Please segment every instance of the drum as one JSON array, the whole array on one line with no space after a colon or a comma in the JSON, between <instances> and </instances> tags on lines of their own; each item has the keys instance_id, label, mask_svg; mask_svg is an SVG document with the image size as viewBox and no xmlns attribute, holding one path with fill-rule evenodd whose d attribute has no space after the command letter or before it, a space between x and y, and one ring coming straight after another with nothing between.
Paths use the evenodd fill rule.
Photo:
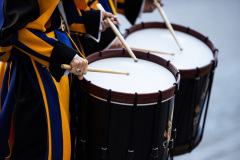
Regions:
<instances>
[{"instance_id":1,"label":"drum","mask_svg":"<svg viewBox=\"0 0 240 160\"><path fill-rule=\"evenodd\" d=\"M173 24L173 27L180 44L183 48L183 51L180 50L170 32L166 27L164 23L153 22L151 23L143 23L135 25L128 29L124 35L128 44L132 47L151 50L172 53L176 54L174 56L156 53L151 53L164 58L171 62L180 70L181 78L179 91L176 96L173 123L173 128L177 128L177 135L174 144L174 154L177 155L189 152L197 146L202 139L208 107L212 85L214 74L214 70L217 64L217 59L218 51L209 39L201 34L189 28Z\"/></svg>"},{"instance_id":2,"label":"drum","mask_svg":"<svg viewBox=\"0 0 240 160\"><path fill-rule=\"evenodd\" d=\"M130 75L122 75L105 73L89 72L80 83L81 90L79 115L80 119L79 138L78 143L80 154L80 159L93 160L105 159L116 160L121 160L125 159L132 160L143 160L150 159L167 160L170 155L171 145L171 135L175 93L178 89L180 78L179 72L172 64L161 58L145 52L138 51L134 51L135 55L140 59L137 63L133 60L125 50L108 50L97 53L95 53L87 57L89 63L89 67L130 72Z\"/></svg>"}]
</instances>

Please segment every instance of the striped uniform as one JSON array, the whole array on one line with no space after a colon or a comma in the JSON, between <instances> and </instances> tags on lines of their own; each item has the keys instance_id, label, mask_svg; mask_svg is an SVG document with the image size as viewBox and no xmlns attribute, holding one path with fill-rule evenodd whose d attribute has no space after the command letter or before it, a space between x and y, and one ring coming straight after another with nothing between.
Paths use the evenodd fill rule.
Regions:
<instances>
[{"instance_id":1,"label":"striped uniform","mask_svg":"<svg viewBox=\"0 0 240 160\"><path fill-rule=\"evenodd\" d=\"M58 7L59 0L53 0L49 1L43 0L0 0L0 61L2 61L0 68L1 101L0 108L0 159L4 159L7 157L11 159L24 157L24 159L70 159L71 153L70 118L70 114L69 109L76 109L76 104L71 102L77 97L70 96L70 87L74 85L73 80L74 76L62 76L65 70L61 69L60 64L69 64L76 54L80 54L77 50L73 48L73 44L66 32L60 31L59 27L61 23L60 15ZM63 0L64 8L70 29L74 31L77 26L79 32L83 33L90 32L88 33L96 37L100 20L92 24L91 30L87 30L86 26L91 26L90 21L84 22L84 19L89 19L100 15L100 11L95 11L91 14L88 13L89 8L87 2L83 0ZM71 17L73 12L78 14L74 14L75 17ZM86 11L85 18L82 13ZM72 89L72 94L76 90Z\"/></svg>"}]
</instances>

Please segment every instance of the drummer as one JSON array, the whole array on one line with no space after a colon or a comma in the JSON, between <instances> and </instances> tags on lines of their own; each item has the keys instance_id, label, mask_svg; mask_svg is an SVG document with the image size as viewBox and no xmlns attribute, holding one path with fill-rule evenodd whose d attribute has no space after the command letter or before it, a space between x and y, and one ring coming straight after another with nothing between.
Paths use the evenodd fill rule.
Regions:
<instances>
[{"instance_id":1,"label":"drummer","mask_svg":"<svg viewBox=\"0 0 240 160\"><path fill-rule=\"evenodd\" d=\"M74 22L70 17L72 12L78 12L73 0L62 0L64 8L64 10L59 0L46 1L48 0L2 0L0 3L0 59L1 63L0 72L1 103L0 110L0 159L32 159L36 160L51 159L70 159L71 155L70 116L69 109L71 108L69 103L76 101L70 92L70 86L72 91L75 91L73 80L82 79L87 69L87 61L80 57L80 53L74 48L68 35L68 30L67 21L70 26ZM103 17L109 17L113 20L117 18L110 13L97 11L87 12L84 13L88 20L83 23L74 23L81 27L82 31L88 33L97 38L99 30L100 18L101 12ZM69 71L69 76L64 76L64 70L60 67L62 63L70 64L74 68ZM85 0L80 0L79 8L84 8ZM102 30L106 29L108 25L104 24ZM97 21L92 21L91 17L97 19ZM73 103L72 108L76 107Z\"/></svg>"},{"instance_id":2,"label":"drummer","mask_svg":"<svg viewBox=\"0 0 240 160\"><path fill-rule=\"evenodd\" d=\"M87 56L92 53L97 52L101 50L119 48L123 48L121 41L117 38L115 34L110 27L100 34L100 39L97 40L92 38L86 34L79 34L73 31L71 33L73 39L78 46L81 51L82 52ZM153 0L137 0L139 1L125 0L124 2L119 0L102 0L98 2L103 6L103 7L106 11L116 15L116 11L121 14L125 15L128 20L129 20L131 24L134 24L137 18L137 17L141 16L141 13L151 12L154 11L155 7ZM89 6L95 9L97 9L96 5L96 1L93 0L88 2ZM162 6L161 0L158 0Z\"/></svg>"},{"instance_id":3,"label":"drummer","mask_svg":"<svg viewBox=\"0 0 240 160\"><path fill-rule=\"evenodd\" d=\"M154 0L120 0L116 0L117 2L117 12L121 14L125 15L125 16L132 25L135 24L136 19L140 16L141 16L141 13L153 12L156 7L154 4ZM158 1L163 7L163 3L161 3L161 0L158 0Z\"/></svg>"}]
</instances>

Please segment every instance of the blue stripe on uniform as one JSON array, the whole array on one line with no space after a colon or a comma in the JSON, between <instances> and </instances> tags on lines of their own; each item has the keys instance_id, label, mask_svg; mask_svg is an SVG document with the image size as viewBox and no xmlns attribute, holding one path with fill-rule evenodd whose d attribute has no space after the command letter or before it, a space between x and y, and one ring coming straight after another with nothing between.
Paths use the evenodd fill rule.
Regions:
<instances>
[{"instance_id":1,"label":"blue stripe on uniform","mask_svg":"<svg viewBox=\"0 0 240 160\"><path fill-rule=\"evenodd\" d=\"M112 13L113 13L109 3L108 0L97 0L100 2L98 3L102 3L101 4L105 10L106 11Z\"/></svg>"},{"instance_id":2,"label":"blue stripe on uniform","mask_svg":"<svg viewBox=\"0 0 240 160\"><path fill-rule=\"evenodd\" d=\"M4 0L0 0L0 31L4 23L4 9L3 8Z\"/></svg>"},{"instance_id":3,"label":"blue stripe on uniform","mask_svg":"<svg viewBox=\"0 0 240 160\"><path fill-rule=\"evenodd\" d=\"M10 68L9 62L6 69L5 74L3 81L1 92L1 103L2 109L1 107L0 122L0 159L5 159L9 154L10 153L9 149L8 138L9 140L10 129L11 123L12 113L14 102L14 89L16 76L17 66L17 62L15 62L15 63L11 69L11 78L9 88L8 87L8 83L9 77L8 75Z\"/></svg>"},{"instance_id":4,"label":"blue stripe on uniform","mask_svg":"<svg viewBox=\"0 0 240 160\"><path fill-rule=\"evenodd\" d=\"M55 44L57 40L53 39L55 38L50 38L45 35L45 33L35 30L31 29L28 29L29 31L35 35L40 38L44 41L52 46L55 46Z\"/></svg>"},{"instance_id":5,"label":"blue stripe on uniform","mask_svg":"<svg viewBox=\"0 0 240 160\"><path fill-rule=\"evenodd\" d=\"M46 56L40 54L29 48L25 45L20 42L17 42L16 45L18 47L30 54L42 60L49 62L50 60L50 58Z\"/></svg>"},{"instance_id":6,"label":"blue stripe on uniform","mask_svg":"<svg viewBox=\"0 0 240 160\"><path fill-rule=\"evenodd\" d=\"M63 142L62 127L62 123L60 107L58 93L56 87L48 70L47 69L42 67L42 65L36 62L44 87L47 99L48 106L49 112L51 129L52 141L52 160L57 160L62 159L63 155Z\"/></svg>"}]
</instances>

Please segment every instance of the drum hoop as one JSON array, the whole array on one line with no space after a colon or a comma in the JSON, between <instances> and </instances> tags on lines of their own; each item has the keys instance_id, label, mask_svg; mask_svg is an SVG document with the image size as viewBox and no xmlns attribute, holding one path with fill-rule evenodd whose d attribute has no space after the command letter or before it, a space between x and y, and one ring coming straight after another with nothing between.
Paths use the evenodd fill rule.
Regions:
<instances>
[{"instance_id":1,"label":"drum hoop","mask_svg":"<svg viewBox=\"0 0 240 160\"><path fill-rule=\"evenodd\" d=\"M171 24L174 30L182 32L190 35L198 39L208 46L211 50L213 54L214 59L204 66L193 69L179 69L181 74L181 79L187 79L196 78L196 74L198 71L198 76L201 77L205 76L207 74L212 71L213 65L215 65L217 63L218 51L215 46L209 39L209 38L194 30L189 28L190 27L186 27L179 25L175 24ZM166 23L158 22L145 22L147 23L142 23L134 25L128 29L126 31L124 34L124 38L127 38L127 36L134 32L142 29L151 28L167 28L165 24Z\"/></svg>"},{"instance_id":2,"label":"drum hoop","mask_svg":"<svg viewBox=\"0 0 240 160\"><path fill-rule=\"evenodd\" d=\"M173 64L168 62L164 59L162 58L146 52L133 50L133 51L137 58L150 61L158 64L164 67L170 71L174 76L176 81L172 86L167 89L162 91L162 102L167 100L174 96L176 92L179 88L180 79L180 75L178 70ZM130 57L126 50L124 48L123 50L119 49L109 49L111 50L107 50L100 52L95 53L87 57L89 64L95 61L107 58L122 57ZM125 93L112 90L111 91L111 100L112 102L128 104L132 104L134 103L135 93ZM150 93L138 94L138 104L153 104L157 102L160 94L159 92L153 92L155 93ZM89 92L92 96L97 97L100 99L106 100L109 90L106 89L96 85L92 83L90 83L89 88ZM84 78L81 82L80 80L80 85L85 91L87 86L88 81ZM133 63L135 63L134 60Z\"/></svg>"}]
</instances>

